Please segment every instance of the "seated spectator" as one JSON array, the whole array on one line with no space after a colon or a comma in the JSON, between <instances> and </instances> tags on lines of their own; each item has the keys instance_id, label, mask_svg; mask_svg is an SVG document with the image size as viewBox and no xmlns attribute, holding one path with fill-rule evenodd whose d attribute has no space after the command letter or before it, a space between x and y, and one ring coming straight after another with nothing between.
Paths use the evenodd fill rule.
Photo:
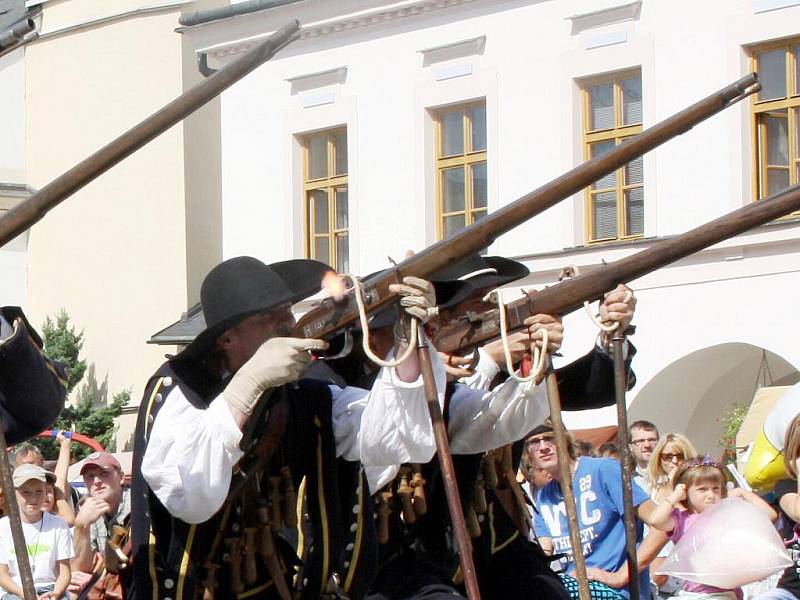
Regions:
<instances>
[{"instance_id":1,"label":"seated spectator","mask_svg":"<svg viewBox=\"0 0 800 600\"><path fill-rule=\"evenodd\" d=\"M37 597L60 600L66 598L65 592L70 580L70 559L73 555L72 542L68 525L59 517L43 511L48 475L41 467L31 464L21 464L12 474L28 556ZM24 596L19 569L12 538L9 517L4 517L0 522L0 586L7 592L2 600L21 600Z\"/></svg>"},{"instance_id":2,"label":"seated spectator","mask_svg":"<svg viewBox=\"0 0 800 600\"><path fill-rule=\"evenodd\" d=\"M624 524L622 516L624 511L621 466L618 461L602 458L578 457L570 444L567 459L573 478L582 547L576 550L583 553L587 565L607 573L616 572L624 566L626 561ZM561 475L554 433L551 427L539 427L528 441L534 465L547 471L553 479L537 494L538 513L535 520L535 529L543 549L549 553L566 553L567 569L574 569L573 551L560 483ZM633 483L633 503L639 518L646 521L655 506L642 489ZM629 598L629 592L626 585L617 591L605 586L602 592L606 598ZM643 567L640 579L640 590L649 590L649 579L647 569ZM654 554L650 557L639 557L644 566ZM572 592L575 586L567 585L567 589ZM638 528L641 537L641 523Z\"/></svg>"},{"instance_id":3,"label":"seated spectator","mask_svg":"<svg viewBox=\"0 0 800 600\"><path fill-rule=\"evenodd\" d=\"M538 491L543 488L550 482L552 478L548 472L542 468L534 466L532 457L527 442L521 457L521 469L524 479L522 486L530 501L534 502ZM528 506L533 518L536 509L532 506ZM535 539L534 531L530 531L530 535L531 539Z\"/></svg>"},{"instance_id":4,"label":"seated spectator","mask_svg":"<svg viewBox=\"0 0 800 600\"><path fill-rule=\"evenodd\" d=\"M643 480L647 479L647 468L651 457L655 447L659 441L660 436L657 427L652 423L645 420L638 420L629 426L630 449L635 463L636 474L643 479L635 479L641 485Z\"/></svg>"},{"instance_id":5,"label":"seated spectator","mask_svg":"<svg viewBox=\"0 0 800 600\"><path fill-rule=\"evenodd\" d=\"M658 443L652 453L650 462L647 469L647 477L639 484L650 493L651 499L657 503L670 494L673 490L672 476L676 473L676 466L688 457L695 456L697 452L691 442L683 435L679 433L668 433ZM683 580L670 576L652 574L652 581L658 596L663 599L671 596L678 592L683 587ZM656 572L672 551L675 544L669 540L652 562L651 569L652 573Z\"/></svg>"},{"instance_id":6,"label":"seated spectator","mask_svg":"<svg viewBox=\"0 0 800 600\"><path fill-rule=\"evenodd\" d=\"M697 452L691 442L683 435L679 433L669 433L659 441L652 453L645 475L645 482L643 486L650 494L652 499L657 502L674 490L671 477L674 473L677 465L689 457L696 456Z\"/></svg>"},{"instance_id":7,"label":"seated spectator","mask_svg":"<svg viewBox=\"0 0 800 600\"><path fill-rule=\"evenodd\" d=\"M651 515L651 526L667 533L670 539L677 543L694 524L699 516L727 496L740 498L762 510L774 522L777 518L777 514L767 503L754 493L740 488L735 488L728 493L726 485L726 475L722 466L709 458L696 456L683 461L677 468L674 477L674 490L663 498ZM706 598L736 600L742 597L742 589L725 590L701 582L685 581L682 590L699 599Z\"/></svg>"},{"instance_id":8,"label":"seated spectator","mask_svg":"<svg viewBox=\"0 0 800 600\"><path fill-rule=\"evenodd\" d=\"M620 460L620 452L619 447L616 443L612 442L608 442L601 445L598 449L598 456L605 458L611 458L616 460Z\"/></svg>"},{"instance_id":9,"label":"seated spectator","mask_svg":"<svg viewBox=\"0 0 800 600\"><path fill-rule=\"evenodd\" d=\"M44 467L44 460L41 452L38 447L30 443L24 443L17 446L14 453L14 466L17 467L23 464L33 464L40 467Z\"/></svg>"},{"instance_id":10,"label":"seated spectator","mask_svg":"<svg viewBox=\"0 0 800 600\"><path fill-rule=\"evenodd\" d=\"M107 539L114 525L123 525L130 511L129 500L123 492L122 482L124 475L120 464L112 454L105 452L98 452L88 456L81 469L81 474L88 491L88 498L82 505L75 518L75 524L73 532L75 555L72 565L74 570L91 573L96 555L104 553Z\"/></svg>"},{"instance_id":11,"label":"seated spectator","mask_svg":"<svg viewBox=\"0 0 800 600\"><path fill-rule=\"evenodd\" d=\"M580 456L597 457L597 453L594 447L590 442L586 441L579 440L574 443L575 446L576 456Z\"/></svg>"},{"instance_id":12,"label":"seated spectator","mask_svg":"<svg viewBox=\"0 0 800 600\"><path fill-rule=\"evenodd\" d=\"M71 461L71 437L66 436L64 431L60 431L56 438L59 443L59 455L54 470L54 484L48 483L48 490L46 510L63 518L71 527L74 523L75 515L71 502L71 489L68 482L68 471Z\"/></svg>"}]
</instances>

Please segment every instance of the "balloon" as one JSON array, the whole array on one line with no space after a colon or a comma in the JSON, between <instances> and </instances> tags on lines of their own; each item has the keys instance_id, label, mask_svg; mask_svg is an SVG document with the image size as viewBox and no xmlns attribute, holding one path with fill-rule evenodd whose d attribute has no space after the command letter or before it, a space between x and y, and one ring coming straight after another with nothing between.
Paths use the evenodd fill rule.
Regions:
<instances>
[{"instance_id":1,"label":"balloon","mask_svg":"<svg viewBox=\"0 0 800 600\"><path fill-rule=\"evenodd\" d=\"M754 489L761 490L770 490L780 480L788 477L783 462L783 449L787 427L792 420L800 411L800 383L792 386L780 397L765 419L764 425L756 438L744 471L745 478Z\"/></svg>"},{"instance_id":2,"label":"balloon","mask_svg":"<svg viewBox=\"0 0 800 600\"><path fill-rule=\"evenodd\" d=\"M759 508L739 498L727 498L700 514L685 532L661 567L657 574L664 574L728 590L761 580L785 569L793 564L789 554L780 536L766 514Z\"/></svg>"}]
</instances>

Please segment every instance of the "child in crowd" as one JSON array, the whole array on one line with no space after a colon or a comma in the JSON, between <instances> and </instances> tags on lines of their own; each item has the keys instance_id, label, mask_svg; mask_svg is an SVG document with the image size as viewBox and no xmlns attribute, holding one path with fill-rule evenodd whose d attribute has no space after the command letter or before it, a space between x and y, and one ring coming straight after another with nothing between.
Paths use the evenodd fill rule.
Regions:
<instances>
[{"instance_id":1,"label":"child in crowd","mask_svg":"<svg viewBox=\"0 0 800 600\"><path fill-rule=\"evenodd\" d=\"M740 498L764 511L774 522L777 517L775 511L757 495L741 488L736 488L727 493L726 478L722 465L707 457L694 457L681 463L674 474L674 490L662 498L651 515L651 526L667 533L671 541L678 542L700 515L728 495ZM700 583L685 581L681 595L702 598L728 599L733 600L742 598L741 589L725 590ZM679 503L683 504L684 510L678 507Z\"/></svg>"},{"instance_id":2,"label":"child in crowd","mask_svg":"<svg viewBox=\"0 0 800 600\"><path fill-rule=\"evenodd\" d=\"M70 558L74 555L69 527L63 519L43 510L46 497L47 472L39 466L31 464L23 464L14 469L13 480L34 584L38 600L62 600L70 580ZM9 516L0 519L0 585L6 593L1 600L19 600L24 597L19 568L14 549Z\"/></svg>"}]
</instances>

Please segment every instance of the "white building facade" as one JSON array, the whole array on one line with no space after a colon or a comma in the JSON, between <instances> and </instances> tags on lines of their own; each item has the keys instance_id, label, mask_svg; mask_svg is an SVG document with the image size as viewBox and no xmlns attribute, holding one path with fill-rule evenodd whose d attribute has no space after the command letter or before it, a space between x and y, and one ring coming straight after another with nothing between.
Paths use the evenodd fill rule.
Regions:
<instances>
[{"instance_id":1,"label":"white building facade","mask_svg":"<svg viewBox=\"0 0 800 600\"><path fill-rule=\"evenodd\" d=\"M222 256L253 255L267 261L310 255L363 275L420 248L508 203L595 155L756 69L765 87L761 94L727 110L602 181L498 239L488 251L522 260L534 273L522 284L535 287L553 284L566 264L585 268L619 259L798 182L800 167L800 0L623 1L439 0L290 0L235 4L227 11L189 16L181 29L211 70L222 67L294 17L304 25L302 38L228 91L221 99ZM638 297L635 369L638 383L629 395L630 417L651 419L664 431L685 431L699 448L716 452L720 410L733 402L748 404L757 384L797 382L800 351L795 341L798 322L795 308L800 266L800 222L790 217L728 241L631 283ZM575 358L591 346L595 333L584 313L567 316L566 359ZM580 428L613 423L613 408L589 414L567 415L567 425Z\"/></svg>"}]
</instances>

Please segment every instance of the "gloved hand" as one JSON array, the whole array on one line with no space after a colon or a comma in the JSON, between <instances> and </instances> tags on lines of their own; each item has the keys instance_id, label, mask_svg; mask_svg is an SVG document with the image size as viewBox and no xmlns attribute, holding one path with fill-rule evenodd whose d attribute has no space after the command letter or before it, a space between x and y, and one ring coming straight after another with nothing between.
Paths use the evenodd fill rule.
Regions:
<instances>
[{"instance_id":1,"label":"gloved hand","mask_svg":"<svg viewBox=\"0 0 800 600\"><path fill-rule=\"evenodd\" d=\"M637 301L631 289L624 285L620 284L605 296L599 307L600 316L600 320L604 322L620 322L620 331L625 331L630 324L633 318Z\"/></svg>"},{"instance_id":2,"label":"gloved hand","mask_svg":"<svg viewBox=\"0 0 800 600\"><path fill-rule=\"evenodd\" d=\"M561 317L543 314L537 314L525 319L524 323L527 327L527 331L522 332L526 338L529 334L531 340L541 349L543 341L542 329L546 329L548 333L548 346L546 350L549 353L557 352L562 344L564 335L564 329ZM521 339L517 336L517 340Z\"/></svg>"},{"instance_id":3,"label":"gloved hand","mask_svg":"<svg viewBox=\"0 0 800 600\"><path fill-rule=\"evenodd\" d=\"M268 340L261 345L255 353L235 374L224 391L225 398L229 404L243 413L249 415L261 395L267 388L274 387L299 379L311 361L309 350L325 350L329 345L323 340L276 337Z\"/></svg>"},{"instance_id":4,"label":"gloved hand","mask_svg":"<svg viewBox=\"0 0 800 600\"><path fill-rule=\"evenodd\" d=\"M400 305L409 316L419 319L423 323L427 322L429 319L437 314L435 292L433 285L429 281L414 277L408 276L403 278L403 284L393 284L389 286L389 291L401 295Z\"/></svg>"}]
</instances>

